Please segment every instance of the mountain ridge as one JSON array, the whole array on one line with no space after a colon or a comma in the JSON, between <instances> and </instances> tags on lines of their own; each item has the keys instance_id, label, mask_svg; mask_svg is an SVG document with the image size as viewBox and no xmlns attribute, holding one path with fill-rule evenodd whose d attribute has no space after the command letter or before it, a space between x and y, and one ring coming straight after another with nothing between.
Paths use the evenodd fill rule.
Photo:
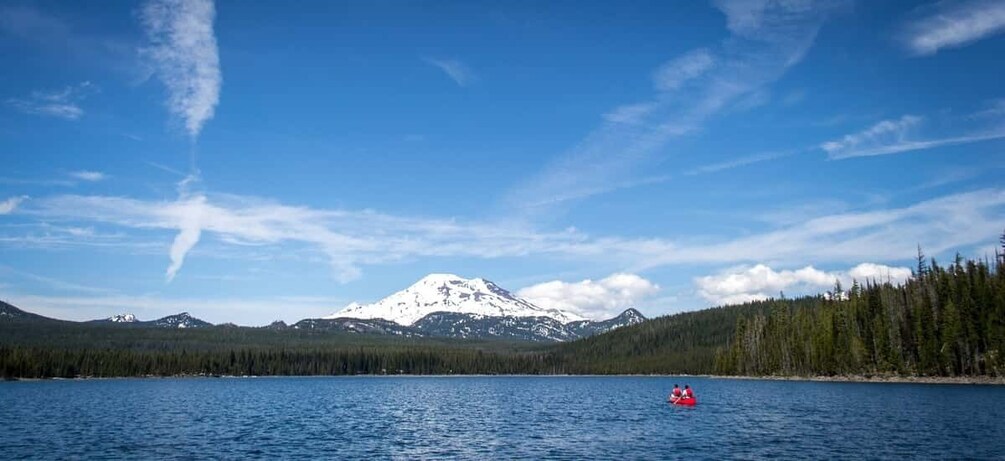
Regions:
<instances>
[{"instance_id":1,"label":"mountain ridge","mask_svg":"<svg viewBox=\"0 0 1005 461\"><path fill-rule=\"evenodd\" d=\"M643 322L647 319L634 308L629 308L616 317L601 321L585 320L563 323L550 317L542 316L531 317L497 316L441 311L429 313L411 325L404 325L380 318L366 319L347 317L305 319L288 327L292 329L385 334L407 337L430 337L472 339L510 339L540 342L566 342L607 332L618 328Z\"/></svg>"},{"instance_id":2,"label":"mountain ridge","mask_svg":"<svg viewBox=\"0 0 1005 461\"><path fill-rule=\"evenodd\" d=\"M452 274L429 274L407 288L369 305L354 303L328 317L303 319L291 325L281 322L255 328L387 335L405 337L429 337L475 339L501 339L546 342L564 342L591 336L645 321L645 317L634 308L628 308L616 317L598 321L586 319L571 312L540 307L483 278L465 279ZM144 322L129 313L81 323L114 326L118 328L167 328L180 329L222 327L237 327L232 324L214 325L184 312ZM4 302L0 307L0 320L27 320L39 322L66 322L26 312Z\"/></svg>"}]
</instances>

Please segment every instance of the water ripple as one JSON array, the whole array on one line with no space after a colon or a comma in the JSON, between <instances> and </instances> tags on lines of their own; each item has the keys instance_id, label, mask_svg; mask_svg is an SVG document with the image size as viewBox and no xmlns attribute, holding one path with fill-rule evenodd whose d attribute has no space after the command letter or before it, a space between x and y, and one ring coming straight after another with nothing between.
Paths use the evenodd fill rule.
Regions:
<instances>
[{"instance_id":1,"label":"water ripple","mask_svg":"<svg viewBox=\"0 0 1005 461\"><path fill-rule=\"evenodd\" d=\"M669 387L681 378L633 377L342 377L336 378L198 379L139 379L0 383L0 458L93 459L187 459L366 458L401 459L452 458L533 459L680 459L769 458L796 459L909 458L1000 458L1005 437L1005 388L991 387L689 379L701 402L694 408L668 406L662 401Z\"/></svg>"}]
</instances>

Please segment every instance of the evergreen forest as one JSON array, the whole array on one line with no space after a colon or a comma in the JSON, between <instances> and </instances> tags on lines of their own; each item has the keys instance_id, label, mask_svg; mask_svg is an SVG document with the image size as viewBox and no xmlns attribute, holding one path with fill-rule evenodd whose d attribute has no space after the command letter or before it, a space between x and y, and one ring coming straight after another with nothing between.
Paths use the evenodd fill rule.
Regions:
<instances>
[{"instance_id":1,"label":"evergreen forest","mask_svg":"<svg viewBox=\"0 0 1005 461\"><path fill-rule=\"evenodd\" d=\"M0 307L23 315L0 315L0 374L4 379L147 376L431 374L705 374L756 376L900 375L905 376L1004 376L1005 364L1005 234L993 259L971 260L958 256L946 266L925 257L919 249L913 276L902 285L880 280L857 280L848 288L838 283L826 294L788 299L782 297L660 317L582 340L551 344L483 339L404 338L387 335L222 326L194 329L131 328L115 325L66 322L29 314L1 302Z\"/></svg>"}]
</instances>

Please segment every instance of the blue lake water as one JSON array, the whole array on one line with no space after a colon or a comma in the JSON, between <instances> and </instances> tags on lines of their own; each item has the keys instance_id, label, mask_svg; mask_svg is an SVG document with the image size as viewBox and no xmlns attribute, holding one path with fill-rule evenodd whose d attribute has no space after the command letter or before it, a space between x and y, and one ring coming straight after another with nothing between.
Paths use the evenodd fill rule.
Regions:
<instances>
[{"instance_id":1,"label":"blue lake water","mask_svg":"<svg viewBox=\"0 0 1005 461\"><path fill-rule=\"evenodd\" d=\"M1005 454L1005 388L990 386L794 382L653 377L337 377L321 378L149 379L12 382L0 383L0 458L131 458L136 459L205 458L230 459L310 457L333 458L553 458L572 459L761 458L1002 458ZM667 406L666 394L674 382L694 387L700 404L693 408Z\"/></svg>"}]
</instances>

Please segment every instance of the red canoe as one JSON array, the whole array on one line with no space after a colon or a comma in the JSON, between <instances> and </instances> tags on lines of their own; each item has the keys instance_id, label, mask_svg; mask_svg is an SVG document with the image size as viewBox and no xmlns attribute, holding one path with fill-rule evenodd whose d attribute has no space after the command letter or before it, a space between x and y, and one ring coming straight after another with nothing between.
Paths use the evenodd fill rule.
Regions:
<instances>
[{"instance_id":1,"label":"red canoe","mask_svg":"<svg viewBox=\"0 0 1005 461\"><path fill-rule=\"evenodd\" d=\"M690 406L694 406L697 402L696 398L692 396L692 397L683 398L677 397L670 397L668 402L674 405Z\"/></svg>"}]
</instances>

